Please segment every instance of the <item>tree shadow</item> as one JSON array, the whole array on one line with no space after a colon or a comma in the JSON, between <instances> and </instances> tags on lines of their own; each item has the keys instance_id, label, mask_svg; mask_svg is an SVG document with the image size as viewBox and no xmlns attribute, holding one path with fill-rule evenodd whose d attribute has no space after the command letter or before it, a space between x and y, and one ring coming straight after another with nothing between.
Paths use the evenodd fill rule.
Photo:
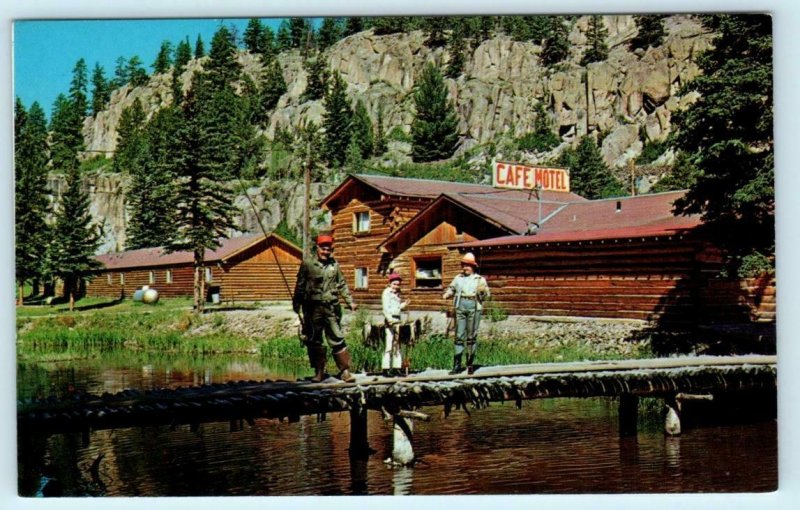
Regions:
<instances>
[{"instance_id":1,"label":"tree shadow","mask_svg":"<svg viewBox=\"0 0 800 510\"><path fill-rule=\"evenodd\" d=\"M759 311L766 296L774 293L774 280L768 276L751 280L755 285L746 288L739 279L704 278L696 275L681 280L666 294L660 298L650 317L650 325L630 336L627 340L635 342L649 341L654 354L661 356L680 354L715 355L769 354L776 354L776 325L774 320L762 317Z\"/></svg>"}]
</instances>

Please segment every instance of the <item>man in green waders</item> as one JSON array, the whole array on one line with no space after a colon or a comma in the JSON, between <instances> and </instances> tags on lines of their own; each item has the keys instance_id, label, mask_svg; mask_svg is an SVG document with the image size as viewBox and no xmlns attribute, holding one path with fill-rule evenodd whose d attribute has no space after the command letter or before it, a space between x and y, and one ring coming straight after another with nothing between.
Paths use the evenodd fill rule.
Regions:
<instances>
[{"instance_id":1,"label":"man in green waders","mask_svg":"<svg viewBox=\"0 0 800 510\"><path fill-rule=\"evenodd\" d=\"M327 351L323 341L323 331L331 351L342 381L349 382L355 380L350 371L351 357L346 345L341 325L342 312L340 298L344 300L347 306L353 311L358 308L353 301L340 267L332 255L333 249L333 236L323 234L318 236L316 242L317 246L316 255L304 260L298 271L293 299L293 308L296 313L302 313L303 332L311 367L316 371L311 381L320 382L325 378L325 368L327 357Z\"/></svg>"}]
</instances>

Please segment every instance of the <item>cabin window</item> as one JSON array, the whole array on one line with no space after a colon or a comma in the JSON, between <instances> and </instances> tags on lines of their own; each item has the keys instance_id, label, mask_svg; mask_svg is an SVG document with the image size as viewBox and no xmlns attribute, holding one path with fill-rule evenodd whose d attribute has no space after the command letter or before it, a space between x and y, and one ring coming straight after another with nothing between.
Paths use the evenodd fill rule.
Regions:
<instances>
[{"instance_id":1,"label":"cabin window","mask_svg":"<svg viewBox=\"0 0 800 510\"><path fill-rule=\"evenodd\" d=\"M355 213L354 218L354 233L365 233L370 231L370 216L369 211L364 211Z\"/></svg>"},{"instance_id":2,"label":"cabin window","mask_svg":"<svg viewBox=\"0 0 800 510\"><path fill-rule=\"evenodd\" d=\"M356 268L355 273L355 289L368 289L368 268Z\"/></svg>"},{"instance_id":3,"label":"cabin window","mask_svg":"<svg viewBox=\"0 0 800 510\"><path fill-rule=\"evenodd\" d=\"M166 270L165 273L165 281L168 285L169 284L173 283L172 272L171 270Z\"/></svg>"},{"instance_id":4,"label":"cabin window","mask_svg":"<svg viewBox=\"0 0 800 510\"><path fill-rule=\"evenodd\" d=\"M107 283L108 285L112 285L113 283L113 278L111 273L108 273L107 276Z\"/></svg>"},{"instance_id":5,"label":"cabin window","mask_svg":"<svg viewBox=\"0 0 800 510\"><path fill-rule=\"evenodd\" d=\"M442 260L440 256L435 258L426 258L414 259L414 288L440 288L442 285Z\"/></svg>"},{"instance_id":6,"label":"cabin window","mask_svg":"<svg viewBox=\"0 0 800 510\"><path fill-rule=\"evenodd\" d=\"M213 281L213 273L212 268L206 266L205 271L205 282L209 282Z\"/></svg>"},{"instance_id":7,"label":"cabin window","mask_svg":"<svg viewBox=\"0 0 800 510\"><path fill-rule=\"evenodd\" d=\"M121 285L125 285L125 275L124 273L120 273L119 276L119 284Z\"/></svg>"},{"instance_id":8,"label":"cabin window","mask_svg":"<svg viewBox=\"0 0 800 510\"><path fill-rule=\"evenodd\" d=\"M154 271L149 271L148 280L150 285L155 283L155 275Z\"/></svg>"}]
</instances>

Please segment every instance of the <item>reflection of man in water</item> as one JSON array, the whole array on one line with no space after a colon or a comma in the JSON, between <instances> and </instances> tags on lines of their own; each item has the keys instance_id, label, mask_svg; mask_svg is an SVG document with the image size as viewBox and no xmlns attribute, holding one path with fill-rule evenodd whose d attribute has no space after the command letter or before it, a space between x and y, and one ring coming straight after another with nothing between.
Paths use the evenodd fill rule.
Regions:
<instances>
[{"instance_id":1,"label":"reflection of man in water","mask_svg":"<svg viewBox=\"0 0 800 510\"><path fill-rule=\"evenodd\" d=\"M393 485L393 495L398 496L403 496L412 494L413 476L413 468L405 466L395 466L393 469L393 475L392 479Z\"/></svg>"}]
</instances>

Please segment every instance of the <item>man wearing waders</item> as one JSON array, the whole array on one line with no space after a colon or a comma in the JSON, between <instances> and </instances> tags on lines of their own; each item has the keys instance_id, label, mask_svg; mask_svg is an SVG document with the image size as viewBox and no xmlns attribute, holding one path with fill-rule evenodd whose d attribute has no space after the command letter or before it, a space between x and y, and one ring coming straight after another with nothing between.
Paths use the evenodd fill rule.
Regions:
<instances>
[{"instance_id":1,"label":"man wearing waders","mask_svg":"<svg viewBox=\"0 0 800 510\"><path fill-rule=\"evenodd\" d=\"M401 320L401 312L410 304L408 300L402 301L400 290L401 276L393 271L388 278L389 283L382 293L382 308L385 320L385 348L382 359L381 368L384 376L397 376L401 374L402 360L400 349L399 327Z\"/></svg>"},{"instance_id":2,"label":"man wearing waders","mask_svg":"<svg viewBox=\"0 0 800 510\"><path fill-rule=\"evenodd\" d=\"M348 383L355 379L350 373L351 357L347 349L341 325L341 311L340 297L353 312L357 307L353 301L340 267L332 255L333 249L333 238L329 235L319 235L316 242L317 246L316 255L304 260L298 271L293 300L293 308L296 313L302 312L303 333L311 367L316 371L311 381L320 382L325 378L325 368L327 357L327 351L323 341L323 331L329 345L341 379Z\"/></svg>"},{"instance_id":3,"label":"man wearing waders","mask_svg":"<svg viewBox=\"0 0 800 510\"><path fill-rule=\"evenodd\" d=\"M477 274L477 265L473 253L466 253L461 260L462 273L456 276L443 295L444 300L454 296L454 304L456 315L456 331L454 365L451 374L456 374L463 372L462 357L466 341L467 355L466 363L468 373L472 374L474 370L475 355L477 347L477 336L479 327L483 301L489 297L490 293L486 280L481 276Z\"/></svg>"}]
</instances>

